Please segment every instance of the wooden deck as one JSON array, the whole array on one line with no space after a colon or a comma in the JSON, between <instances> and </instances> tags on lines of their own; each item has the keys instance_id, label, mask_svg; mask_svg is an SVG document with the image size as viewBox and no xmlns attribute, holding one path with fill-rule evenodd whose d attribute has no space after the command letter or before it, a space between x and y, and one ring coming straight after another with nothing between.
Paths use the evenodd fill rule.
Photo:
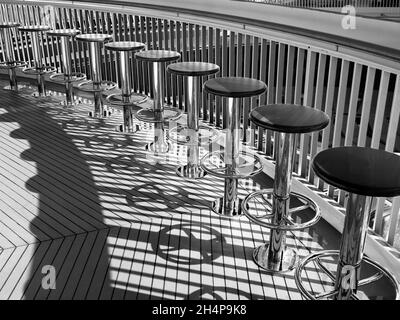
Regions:
<instances>
[{"instance_id":1,"label":"wooden deck","mask_svg":"<svg viewBox=\"0 0 400 320\"><path fill-rule=\"evenodd\" d=\"M223 181L209 176L196 182L179 179L175 174L175 164L184 160L185 150L175 147L163 160L145 153L144 144L152 139L152 130L148 127L132 135L116 133L113 128L122 116L117 112L107 120L92 119L87 116L90 106L82 105L73 110L64 109L56 103L63 98L56 96L40 100L31 97L28 92L18 94L0 89L0 299L277 299L302 299L295 285L293 273L272 276L259 269L252 260L252 252L254 247L268 240L268 230L251 223L246 218L232 219L218 216L210 212L209 204L223 189ZM337 248L338 235L322 220L314 228L288 235L288 245L297 248L301 256L322 248ZM241 180L241 192L243 196L262 187L271 186L271 179L261 173L256 180ZM56 270L56 289L48 290L42 289L42 267L51 264ZM319 275L310 271L308 277L314 288Z\"/></svg>"}]
</instances>

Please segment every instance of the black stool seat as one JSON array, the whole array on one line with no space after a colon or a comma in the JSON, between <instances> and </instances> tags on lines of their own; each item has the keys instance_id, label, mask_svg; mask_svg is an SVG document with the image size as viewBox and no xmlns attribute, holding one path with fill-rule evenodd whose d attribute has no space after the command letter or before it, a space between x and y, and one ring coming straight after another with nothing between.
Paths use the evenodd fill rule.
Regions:
<instances>
[{"instance_id":1,"label":"black stool seat","mask_svg":"<svg viewBox=\"0 0 400 320\"><path fill-rule=\"evenodd\" d=\"M218 65L212 63L202 62L177 62L179 63L172 64L167 67L167 71L178 75L187 76L204 76L213 74L217 73L220 69Z\"/></svg>"},{"instance_id":2,"label":"black stool seat","mask_svg":"<svg viewBox=\"0 0 400 320\"><path fill-rule=\"evenodd\" d=\"M105 48L109 50L118 51L136 51L141 50L145 48L145 44L144 43L129 41L118 41L114 42L110 42L105 45Z\"/></svg>"},{"instance_id":3,"label":"black stool seat","mask_svg":"<svg viewBox=\"0 0 400 320\"><path fill-rule=\"evenodd\" d=\"M140 60L148 61L153 62L166 62L175 61L179 59L180 58L180 54L179 53L175 51L161 50L145 50L147 51L142 51L135 54L135 57Z\"/></svg>"},{"instance_id":4,"label":"black stool seat","mask_svg":"<svg viewBox=\"0 0 400 320\"><path fill-rule=\"evenodd\" d=\"M19 27L20 25L19 23L13 22L1 22L0 24L0 28L8 28Z\"/></svg>"},{"instance_id":5,"label":"black stool seat","mask_svg":"<svg viewBox=\"0 0 400 320\"><path fill-rule=\"evenodd\" d=\"M314 159L312 165L313 169L317 175L326 182L343 190L360 195L378 197L391 197L400 195L400 157L392 153L381 150L357 147L339 147L325 150L317 154Z\"/></svg>"},{"instance_id":6,"label":"black stool seat","mask_svg":"<svg viewBox=\"0 0 400 320\"><path fill-rule=\"evenodd\" d=\"M262 94L266 91L267 87L265 83L259 80L250 78L240 77L221 77L217 78L211 79L205 82L204 85L205 90L209 93L220 96L236 98L245 97L249 97Z\"/></svg>"},{"instance_id":7,"label":"black stool seat","mask_svg":"<svg viewBox=\"0 0 400 320\"><path fill-rule=\"evenodd\" d=\"M275 131L289 133L306 133L320 130L326 127L329 123L329 117L322 111L309 107L299 105L287 104L270 104L272 105L261 106L256 108L251 111L250 116L251 121L263 128Z\"/></svg>"},{"instance_id":8,"label":"black stool seat","mask_svg":"<svg viewBox=\"0 0 400 320\"><path fill-rule=\"evenodd\" d=\"M88 42L103 42L108 41L113 39L112 35L104 34L90 33L92 34L81 34L76 36L76 39L81 41Z\"/></svg>"},{"instance_id":9,"label":"black stool seat","mask_svg":"<svg viewBox=\"0 0 400 320\"><path fill-rule=\"evenodd\" d=\"M68 36L73 37L79 34L80 34L80 30L74 29L55 29L47 32L47 35L52 36Z\"/></svg>"},{"instance_id":10,"label":"black stool seat","mask_svg":"<svg viewBox=\"0 0 400 320\"><path fill-rule=\"evenodd\" d=\"M31 26L24 26L17 28L20 30L18 31L31 32L40 32L47 31L51 29L49 26L43 25L33 25Z\"/></svg>"}]
</instances>

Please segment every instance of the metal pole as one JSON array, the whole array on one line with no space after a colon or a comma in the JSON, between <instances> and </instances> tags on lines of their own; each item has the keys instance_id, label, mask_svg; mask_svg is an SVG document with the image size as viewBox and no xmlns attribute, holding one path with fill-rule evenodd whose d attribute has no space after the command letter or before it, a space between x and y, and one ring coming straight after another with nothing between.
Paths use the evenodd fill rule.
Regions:
<instances>
[{"instance_id":1,"label":"metal pole","mask_svg":"<svg viewBox=\"0 0 400 320\"><path fill-rule=\"evenodd\" d=\"M13 40L11 35L11 31L12 32L10 28L4 28L3 31L3 38L4 40L3 44L4 48L3 52L5 59L6 62L10 63L14 63L15 61L15 54L13 49L11 45ZM8 69L9 77L10 88L11 90L18 91L18 87L16 75L16 67L12 67Z\"/></svg>"},{"instance_id":2,"label":"metal pole","mask_svg":"<svg viewBox=\"0 0 400 320\"><path fill-rule=\"evenodd\" d=\"M134 132L133 119L133 111L132 107L129 102L130 102L132 84L131 86L130 68L129 59L129 52L124 51L120 51L120 71L121 81L122 101L126 103L123 107L123 124L122 128L123 132Z\"/></svg>"},{"instance_id":3,"label":"metal pole","mask_svg":"<svg viewBox=\"0 0 400 320\"><path fill-rule=\"evenodd\" d=\"M240 141L240 130L239 126L240 122L240 114L238 98L228 98L227 125L224 161L226 166L226 174L231 175L236 175L237 160L239 159ZM238 197L238 179L234 178L225 178L224 187L224 197L215 200L212 206L213 211L219 214L230 216L234 216L241 215L241 201Z\"/></svg>"},{"instance_id":4,"label":"metal pole","mask_svg":"<svg viewBox=\"0 0 400 320\"><path fill-rule=\"evenodd\" d=\"M34 61L34 65L35 67L39 72L37 76L37 81L38 91L36 95L40 97L45 97L46 95L44 74L41 72L43 67L42 56L39 44L39 32L31 32L31 36L33 49Z\"/></svg>"},{"instance_id":5,"label":"metal pole","mask_svg":"<svg viewBox=\"0 0 400 320\"><path fill-rule=\"evenodd\" d=\"M70 78L72 73L71 59L70 52L70 42L69 37L65 36L61 36L61 51L64 75L66 76L65 90L66 96L66 105L69 106L73 105L74 101L73 100L73 86Z\"/></svg>"},{"instance_id":6,"label":"metal pole","mask_svg":"<svg viewBox=\"0 0 400 320\"><path fill-rule=\"evenodd\" d=\"M182 177L195 179L203 177L205 174L204 170L200 167L199 150L199 81L199 77L188 76L187 79L187 124L188 132L187 139L188 137L187 148L187 164L177 168L178 175Z\"/></svg>"},{"instance_id":7,"label":"metal pole","mask_svg":"<svg viewBox=\"0 0 400 320\"><path fill-rule=\"evenodd\" d=\"M101 69L100 64L101 60L100 53L100 44L97 42L90 42L89 47L90 58L91 64L92 79L94 91L94 116L102 118L104 115L104 108L101 90L100 89L102 77L101 74Z\"/></svg>"},{"instance_id":8,"label":"metal pole","mask_svg":"<svg viewBox=\"0 0 400 320\"><path fill-rule=\"evenodd\" d=\"M153 85L154 99L153 108L155 119L155 124L154 141L152 145L153 151L156 153L163 153L168 151L168 145L165 141L164 130L163 114L164 108L164 95L163 91L164 77L164 69L162 63L157 62L153 62Z\"/></svg>"},{"instance_id":9,"label":"metal pole","mask_svg":"<svg viewBox=\"0 0 400 320\"><path fill-rule=\"evenodd\" d=\"M285 219L289 212L289 200L291 185L293 165L295 157L296 141L296 135L293 134L277 132L275 136L277 138L275 151L276 160L272 202L273 223L277 225L285 224ZM276 229L272 229L270 233L267 261L267 268L272 271L282 271L282 262L285 250L286 250L286 231Z\"/></svg>"},{"instance_id":10,"label":"metal pole","mask_svg":"<svg viewBox=\"0 0 400 320\"><path fill-rule=\"evenodd\" d=\"M349 195L346 211L344 226L341 239L337 271L336 275L335 288L338 292L334 299L341 300L347 300L351 298L352 294L356 294L360 275L360 266L363 256L364 247L368 226L370 207L371 201L367 201L368 197L351 193Z\"/></svg>"}]
</instances>

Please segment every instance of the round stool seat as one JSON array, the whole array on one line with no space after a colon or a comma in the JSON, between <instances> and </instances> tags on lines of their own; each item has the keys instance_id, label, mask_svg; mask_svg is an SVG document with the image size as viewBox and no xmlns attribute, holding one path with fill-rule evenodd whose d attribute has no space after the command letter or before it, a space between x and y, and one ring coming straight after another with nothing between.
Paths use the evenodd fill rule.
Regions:
<instances>
[{"instance_id":1,"label":"round stool seat","mask_svg":"<svg viewBox=\"0 0 400 320\"><path fill-rule=\"evenodd\" d=\"M180 54L179 53L175 51L161 50L145 50L147 51L142 51L135 54L135 57L140 60L152 62L169 62L178 60L180 58Z\"/></svg>"},{"instance_id":2,"label":"round stool seat","mask_svg":"<svg viewBox=\"0 0 400 320\"><path fill-rule=\"evenodd\" d=\"M33 32L42 32L47 31L51 29L49 26L43 25L33 25L31 26L24 26L17 28L20 30L18 31Z\"/></svg>"},{"instance_id":3,"label":"round stool seat","mask_svg":"<svg viewBox=\"0 0 400 320\"><path fill-rule=\"evenodd\" d=\"M343 190L360 195L376 197L391 197L400 195L400 157L392 153L381 150L358 147L339 147L322 151L315 156L312 165L313 169L317 175L326 182Z\"/></svg>"},{"instance_id":4,"label":"round stool seat","mask_svg":"<svg viewBox=\"0 0 400 320\"><path fill-rule=\"evenodd\" d=\"M112 35L104 34L90 33L92 34L80 34L76 36L76 39L81 41L88 42L103 42L108 41L113 39Z\"/></svg>"},{"instance_id":5,"label":"round stool seat","mask_svg":"<svg viewBox=\"0 0 400 320\"><path fill-rule=\"evenodd\" d=\"M80 30L74 29L55 29L47 32L47 35L52 36L68 36L73 37L79 34L80 34Z\"/></svg>"},{"instance_id":6,"label":"round stool seat","mask_svg":"<svg viewBox=\"0 0 400 320\"><path fill-rule=\"evenodd\" d=\"M329 123L329 117L322 111L309 107L299 105L287 104L270 104L272 105L261 106L256 108L251 111L250 116L251 121L255 123L258 126L275 131L289 133L306 133L320 130L326 127Z\"/></svg>"},{"instance_id":7,"label":"round stool seat","mask_svg":"<svg viewBox=\"0 0 400 320\"><path fill-rule=\"evenodd\" d=\"M205 76L217 73L220 69L218 65L212 63L202 62L177 62L179 63L172 64L167 67L167 71L178 75L187 76Z\"/></svg>"},{"instance_id":8,"label":"round stool seat","mask_svg":"<svg viewBox=\"0 0 400 320\"><path fill-rule=\"evenodd\" d=\"M0 24L0 28L10 28L19 27L20 25L19 23L13 22L1 22Z\"/></svg>"},{"instance_id":9,"label":"round stool seat","mask_svg":"<svg viewBox=\"0 0 400 320\"><path fill-rule=\"evenodd\" d=\"M110 42L105 45L105 48L109 50L116 51L136 51L141 50L145 48L145 44L144 43L129 41L117 41L113 42Z\"/></svg>"},{"instance_id":10,"label":"round stool seat","mask_svg":"<svg viewBox=\"0 0 400 320\"><path fill-rule=\"evenodd\" d=\"M205 90L209 93L220 96L238 98L245 97L249 97L261 94L265 92L267 88L266 84L262 81L255 79L243 77L221 77L217 78L211 79L205 82L204 85Z\"/></svg>"}]
</instances>

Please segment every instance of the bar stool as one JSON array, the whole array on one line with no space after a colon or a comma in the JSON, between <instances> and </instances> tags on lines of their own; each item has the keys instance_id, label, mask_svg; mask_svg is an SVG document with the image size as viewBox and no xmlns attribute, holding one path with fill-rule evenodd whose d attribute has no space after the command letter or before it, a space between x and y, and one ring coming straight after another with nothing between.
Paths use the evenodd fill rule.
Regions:
<instances>
[{"instance_id":1,"label":"bar stool","mask_svg":"<svg viewBox=\"0 0 400 320\"><path fill-rule=\"evenodd\" d=\"M135 54L136 59L147 62L152 63L153 88L154 96L152 109L147 109L143 108L136 113L136 118L141 121L150 123L154 123L155 128L154 137L154 141L146 145L145 149L151 152L158 153L164 153L169 151L169 144L165 141L164 130L164 122L166 121L178 119L181 115L181 111L176 108L164 107L165 63L172 62L180 59L180 55L177 51L157 50L148 50L146 51L142 51Z\"/></svg>"},{"instance_id":2,"label":"bar stool","mask_svg":"<svg viewBox=\"0 0 400 320\"><path fill-rule=\"evenodd\" d=\"M316 223L320 217L320 209L314 201L303 195L291 191L292 172L296 153L296 135L318 131L326 127L329 123L329 118L324 112L310 107L288 104L274 104L254 108L249 115L250 120L258 126L275 132L275 151L276 159L273 189L265 189L251 193L244 200L242 205L244 214L254 223L270 229L269 243L265 243L254 250L253 259L258 266L272 273L283 273L291 270L297 265L298 257L296 250L286 248L286 232L304 229ZM303 215L308 208L312 210L311 218L301 218L302 223L297 223L293 217ZM295 197L301 205L294 208L289 207Z\"/></svg>"},{"instance_id":3,"label":"bar stool","mask_svg":"<svg viewBox=\"0 0 400 320\"><path fill-rule=\"evenodd\" d=\"M187 82L187 93L188 97L187 114L187 126L178 126L169 130L168 137L170 140L178 144L187 146L187 164L178 167L176 170L177 175L181 177L195 179L201 178L205 175L205 171L201 168L199 158L199 145L212 143L214 139L219 135L216 129L203 125L199 125L199 115L200 81L202 76L208 76L219 72L219 66L215 64L203 62L180 62L171 64L167 68L167 72L185 77Z\"/></svg>"},{"instance_id":4,"label":"bar stool","mask_svg":"<svg viewBox=\"0 0 400 320\"><path fill-rule=\"evenodd\" d=\"M76 105L80 100L74 100L73 89L73 83L76 82L81 81L86 79L86 75L82 73L72 72L72 68L71 63L72 63L70 41L74 39L76 35L77 35L81 32L75 29L58 29L46 32L48 36L60 37L61 45L61 57L63 68L63 73L56 73L50 76L50 79L56 82L63 83L65 84L66 99L60 103L67 107L71 107Z\"/></svg>"},{"instance_id":5,"label":"bar stool","mask_svg":"<svg viewBox=\"0 0 400 320\"><path fill-rule=\"evenodd\" d=\"M3 88L6 90L10 90L17 91L23 87L18 85L16 75L16 68L25 67L27 63L22 61L16 61L13 43L14 43L13 34L21 24L13 22L4 22L0 23L1 37L1 46L3 51L4 61L0 63L0 68L4 69L8 69L10 85Z\"/></svg>"},{"instance_id":6,"label":"bar stool","mask_svg":"<svg viewBox=\"0 0 400 320\"><path fill-rule=\"evenodd\" d=\"M325 250L308 256L301 262L296 270L295 279L298 288L305 297L312 300L328 298L338 300L361 299L357 294L360 287L370 284L385 276L394 289L395 297L399 300L399 285L391 273L372 260L363 256L364 246L368 228L372 198L368 197L394 197L400 195L400 157L387 151L358 147L338 147L322 151L315 156L312 163L312 167L316 175L329 184L348 192L348 197L344 225L340 245L340 250ZM302 273L310 262L315 262L332 282L333 287L331 291L314 294L306 289L302 280ZM368 265L379 272L361 280L360 271ZM337 263L336 272L330 270L323 261L327 257L336 258Z\"/></svg>"},{"instance_id":7,"label":"bar stool","mask_svg":"<svg viewBox=\"0 0 400 320\"><path fill-rule=\"evenodd\" d=\"M32 50L34 58L34 62L32 67L25 67L22 71L24 73L37 76L37 91L32 94L32 96L37 97L44 97L52 95L47 93L45 89L45 75L52 73L56 71L55 67L48 66L43 64L42 48L40 45L40 38L42 38L44 32L50 30L50 26L38 25L34 25L32 26L24 26L18 28L20 32L25 32L29 33L32 43Z\"/></svg>"},{"instance_id":8,"label":"bar stool","mask_svg":"<svg viewBox=\"0 0 400 320\"><path fill-rule=\"evenodd\" d=\"M119 56L119 66L121 82L120 85L121 89L121 93L117 93L107 96L106 101L111 105L123 108L123 124L117 127L117 131L124 132L134 132L133 119L133 106L144 102L149 98L146 96L141 94L133 93L132 90L131 74L130 53L140 51L146 47L144 43L128 41L119 41L117 42L110 42L105 44L106 49L117 52Z\"/></svg>"},{"instance_id":9,"label":"bar stool","mask_svg":"<svg viewBox=\"0 0 400 320\"><path fill-rule=\"evenodd\" d=\"M204 84L205 91L211 94L227 98L227 126L225 146L225 150L212 152L204 156L201 160L201 165L204 170L211 175L225 179L224 192L224 196L214 201L211 208L215 213L228 216L238 216L242 215L241 208L242 199L238 199L238 179L250 177L262 171L262 167L261 162L257 156L249 155L239 150L240 146L240 139L241 131L240 127L241 111L239 99L259 95L265 92L267 88L264 82L255 79L240 77L222 77L208 80Z\"/></svg>"},{"instance_id":10,"label":"bar stool","mask_svg":"<svg viewBox=\"0 0 400 320\"><path fill-rule=\"evenodd\" d=\"M112 40L112 36L107 34L80 34L76 36L77 40L89 44L89 55L91 71L91 80L81 82L78 86L80 90L93 93L94 97L94 111L89 112L89 116L97 118L102 118L110 116L113 111L108 106L104 105L103 100L102 93L113 89L118 85L111 81L102 80L102 71L101 66L102 62L101 47L107 42Z\"/></svg>"}]
</instances>

